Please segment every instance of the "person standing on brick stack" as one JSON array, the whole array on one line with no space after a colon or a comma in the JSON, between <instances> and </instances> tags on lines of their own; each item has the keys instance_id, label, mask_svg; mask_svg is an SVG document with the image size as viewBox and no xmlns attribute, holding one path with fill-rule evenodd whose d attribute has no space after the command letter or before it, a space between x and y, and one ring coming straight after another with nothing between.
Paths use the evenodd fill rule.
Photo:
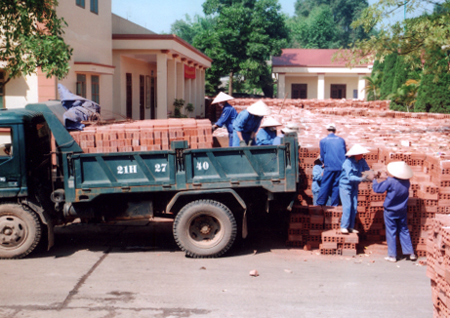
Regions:
<instances>
[{"instance_id":1,"label":"person standing on brick stack","mask_svg":"<svg viewBox=\"0 0 450 318\"><path fill-rule=\"evenodd\" d=\"M372 181L367 175L363 176L362 173L371 169L363 157L363 155L370 152L366 148L360 145L356 144L345 154L347 157L342 166L342 170L339 182L339 191L342 204L342 215L340 227L341 233L345 234L352 233L359 233L355 228L355 220L357 211L359 182Z\"/></svg>"},{"instance_id":2,"label":"person standing on brick stack","mask_svg":"<svg viewBox=\"0 0 450 318\"><path fill-rule=\"evenodd\" d=\"M267 116L271 114L271 110L263 101L259 100L259 101L255 103L250 106L245 110L241 111L236 118L233 124L233 147L255 145L255 137L258 130L260 126L263 116Z\"/></svg>"},{"instance_id":3,"label":"person standing on brick stack","mask_svg":"<svg viewBox=\"0 0 450 318\"><path fill-rule=\"evenodd\" d=\"M335 135L336 131L336 126L332 123L326 126L326 128L329 133L328 136L320 140L320 156L324 164L324 170L321 187L318 196L317 205L325 206L330 196L332 197L330 202L331 206L339 206L339 180L342 169L342 165L345 159L346 148L346 144L343 138Z\"/></svg>"},{"instance_id":4,"label":"person standing on brick stack","mask_svg":"<svg viewBox=\"0 0 450 318\"><path fill-rule=\"evenodd\" d=\"M226 94L221 91L215 98L211 104L217 104L223 107L221 115L219 119L212 127L213 131L220 127L225 126L227 128L229 140L229 146L231 147L233 143L232 141L233 137L233 122L237 116L237 112L233 106L228 103L228 101L234 99L233 97Z\"/></svg>"},{"instance_id":5,"label":"person standing on brick stack","mask_svg":"<svg viewBox=\"0 0 450 318\"><path fill-rule=\"evenodd\" d=\"M379 182L374 178L372 187L374 192L378 193L382 193L386 192L386 197L383 205L384 209L384 216L386 231L386 239L388 247L388 255L385 259L391 262L397 262L396 240L398 231L403 255L409 255L409 259L413 261L418 260L414 252L409 231L407 224L407 204L409 196L410 181L409 180L414 175L412 170L404 161L399 162L392 162L387 165L387 170L394 177L387 177L386 181ZM386 177L385 171L383 176Z\"/></svg>"}]
</instances>

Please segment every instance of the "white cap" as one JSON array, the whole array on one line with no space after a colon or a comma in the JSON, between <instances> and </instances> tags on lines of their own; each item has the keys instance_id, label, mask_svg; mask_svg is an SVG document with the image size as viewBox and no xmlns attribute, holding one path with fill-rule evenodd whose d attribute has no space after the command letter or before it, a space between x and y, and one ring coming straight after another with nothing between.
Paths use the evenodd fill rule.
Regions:
<instances>
[{"instance_id":1,"label":"white cap","mask_svg":"<svg viewBox=\"0 0 450 318\"><path fill-rule=\"evenodd\" d=\"M271 114L271 109L262 101L260 100L258 101L247 108L247 110L250 114L258 116L266 116Z\"/></svg>"},{"instance_id":2,"label":"white cap","mask_svg":"<svg viewBox=\"0 0 450 318\"><path fill-rule=\"evenodd\" d=\"M397 162L392 162L387 165L387 169L390 174L396 178L405 180L409 179L413 177L413 172L411 168L404 161L401 161Z\"/></svg>"},{"instance_id":3,"label":"white cap","mask_svg":"<svg viewBox=\"0 0 450 318\"><path fill-rule=\"evenodd\" d=\"M298 132L299 130L299 126L298 124L293 122L288 122L285 127L282 129L280 130L284 133L293 132Z\"/></svg>"},{"instance_id":4,"label":"white cap","mask_svg":"<svg viewBox=\"0 0 450 318\"><path fill-rule=\"evenodd\" d=\"M345 155L348 157L356 155L360 155L365 154L370 152L369 150L362 146L358 144L355 144Z\"/></svg>"},{"instance_id":5,"label":"white cap","mask_svg":"<svg viewBox=\"0 0 450 318\"><path fill-rule=\"evenodd\" d=\"M331 124L326 125L326 129L329 130L336 130L336 127L334 123L329 123Z\"/></svg>"},{"instance_id":6,"label":"white cap","mask_svg":"<svg viewBox=\"0 0 450 318\"><path fill-rule=\"evenodd\" d=\"M214 104L230 100L234 99L233 97L222 92L220 92L214 99L212 103L213 104Z\"/></svg>"},{"instance_id":7,"label":"white cap","mask_svg":"<svg viewBox=\"0 0 450 318\"><path fill-rule=\"evenodd\" d=\"M272 117L267 117L260 126L261 128L268 127L272 127L281 126L281 123L280 123Z\"/></svg>"}]
</instances>

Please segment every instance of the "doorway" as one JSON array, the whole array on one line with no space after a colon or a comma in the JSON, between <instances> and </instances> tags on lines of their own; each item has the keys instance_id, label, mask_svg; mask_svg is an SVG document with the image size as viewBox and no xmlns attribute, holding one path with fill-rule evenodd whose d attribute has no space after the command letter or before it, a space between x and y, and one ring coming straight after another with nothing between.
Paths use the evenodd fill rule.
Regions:
<instances>
[{"instance_id":1,"label":"doorway","mask_svg":"<svg viewBox=\"0 0 450 318\"><path fill-rule=\"evenodd\" d=\"M345 99L346 97L346 84L331 84L331 99Z\"/></svg>"}]
</instances>

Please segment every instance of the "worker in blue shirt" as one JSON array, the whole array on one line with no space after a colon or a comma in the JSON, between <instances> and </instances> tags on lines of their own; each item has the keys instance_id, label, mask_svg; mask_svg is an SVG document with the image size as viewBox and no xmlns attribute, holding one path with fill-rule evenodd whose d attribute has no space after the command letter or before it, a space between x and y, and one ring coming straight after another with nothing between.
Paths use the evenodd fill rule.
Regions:
<instances>
[{"instance_id":1,"label":"worker in blue shirt","mask_svg":"<svg viewBox=\"0 0 450 318\"><path fill-rule=\"evenodd\" d=\"M313 172L312 179L313 180L312 185L313 201L313 205L317 205L317 200L321 185L322 181L323 171L323 164L319 156L314 162Z\"/></svg>"},{"instance_id":2,"label":"worker in blue shirt","mask_svg":"<svg viewBox=\"0 0 450 318\"><path fill-rule=\"evenodd\" d=\"M409 231L407 224L407 204L409 196L410 181L409 180L413 175L412 169L404 162L399 162L392 162L387 165L387 170L394 177L387 177L386 181L379 182L374 178L372 187L374 192L378 193L382 193L386 192L386 197L383 205L384 209L384 216L386 231L386 239L388 247L388 255L385 259L391 262L397 262L396 240L398 231L403 255L409 255L410 260L415 261L417 257L414 252Z\"/></svg>"},{"instance_id":3,"label":"worker in blue shirt","mask_svg":"<svg viewBox=\"0 0 450 318\"><path fill-rule=\"evenodd\" d=\"M217 122L213 126L213 131L220 127L224 126L227 128L229 140L229 146L231 147L233 143L232 141L233 135L233 122L237 116L237 112L233 106L228 103L228 101L234 99L233 97L226 94L221 91L215 98L211 104L217 104L223 107L221 115Z\"/></svg>"},{"instance_id":4,"label":"worker in blue shirt","mask_svg":"<svg viewBox=\"0 0 450 318\"><path fill-rule=\"evenodd\" d=\"M321 187L318 196L317 205L325 205L331 195L331 200L330 202L331 206L339 206L339 179L341 174L342 166L345 159L346 148L346 144L343 138L335 135L336 131L336 126L332 123L326 126L329 135L320 141L320 156L324 164L324 170Z\"/></svg>"},{"instance_id":5,"label":"worker in blue shirt","mask_svg":"<svg viewBox=\"0 0 450 318\"><path fill-rule=\"evenodd\" d=\"M273 145L278 139L278 144L280 144L279 139L279 137L277 140L277 127L282 125L281 124L281 123L271 117L267 117L264 121L260 126L260 128L256 136L256 145Z\"/></svg>"},{"instance_id":6,"label":"worker in blue shirt","mask_svg":"<svg viewBox=\"0 0 450 318\"><path fill-rule=\"evenodd\" d=\"M355 220L357 211L359 182L371 181L368 176L363 176L362 172L371 170L362 155L370 152L366 148L360 145L356 144L346 153L347 158L345 160L342 166L341 175L339 181L339 192L342 205L342 216L340 226L341 233L345 234L352 233L359 233L355 228Z\"/></svg>"},{"instance_id":7,"label":"worker in blue shirt","mask_svg":"<svg viewBox=\"0 0 450 318\"><path fill-rule=\"evenodd\" d=\"M233 147L242 146L246 146L255 145L255 137L264 116L271 114L271 110L263 101L259 100L259 101L255 103L250 106L245 110L241 111L236 118L233 124Z\"/></svg>"}]
</instances>

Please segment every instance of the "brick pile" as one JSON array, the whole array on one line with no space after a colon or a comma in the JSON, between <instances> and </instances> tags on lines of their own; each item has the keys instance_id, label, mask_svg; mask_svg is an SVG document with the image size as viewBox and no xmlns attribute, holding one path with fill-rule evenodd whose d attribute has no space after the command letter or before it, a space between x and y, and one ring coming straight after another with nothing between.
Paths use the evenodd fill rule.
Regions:
<instances>
[{"instance_id":1,"label":"brick pile","mask_svg":"<svg viewBox=\"0 0 450 318\"><path fill-rule=\"evenodd\" d=\"M333 121L337 127L337 134L345 139L348 149L357 143L363 145L371 151L364 157L371 168L376 171L386 170L386 166L389 162L402 160L408 163L414 171L414 176L411 180L410 199L408 203L408 222L415 251L421 257L426 256L426 239L434 216L438 214L450 214L450 129L450 114L416 113L399 112L388 110L389 102L369 102L330 100L323 101L285 100L263 100L272 108L272 116L283 124L293 121L299 125L299 159L301 182L293 215L303 222L290 222L288 246L318 248L320 243L315 242L310 230L325 231L338 228L342 211L340 207L330 211L325 209L320 213L312 204L312 170L315 158L319 155L319 141L326 136L325 125ZM364 246L385 241L383 210L384 194L376 194L371 189L371 183L362 183L359 188L359 201L356 228L360 231L359 244ZM230 102L240 111L256 101L252 99L237 99ZM308 216L323 216L322 230L317 223L308 224ZM215 131L214 136L227 135L224 128ZM292 223L301 223L301 229L291 227L300 226ZM306 215L302 219L298 214Z\"/></svg>"},{"instance_id":2,"label":"brick pile","mask_svg":"<svg viewBox=\"0 0 450 318\"><path fill-rule=\"evenodd\" d=\"M450 216L446 215L436 215L436 219L432 220L430 234L426 242L428 252L427 255L427 277L429 277L431 281L432 292L433 312L433 317L450 317Z\"/></svg>"},{"instance_id":3,"label":"brick pile","mask_svg":"<svg viewBox=\"0 0 450 318\"><path fill-rule=\"evenodd\" d=\"M182 140L186 140L191 149L204 148L211 148L213 143L212 132L212 126L209 119L192 119L145 120L137 121L124 124L113 124L101 126L88 126L82 131L73 131L70 133L76 142L78 143L85 153L101 153L122 152L143 151L168 150L172 141Z\"/></svg>"}]
</instances>

